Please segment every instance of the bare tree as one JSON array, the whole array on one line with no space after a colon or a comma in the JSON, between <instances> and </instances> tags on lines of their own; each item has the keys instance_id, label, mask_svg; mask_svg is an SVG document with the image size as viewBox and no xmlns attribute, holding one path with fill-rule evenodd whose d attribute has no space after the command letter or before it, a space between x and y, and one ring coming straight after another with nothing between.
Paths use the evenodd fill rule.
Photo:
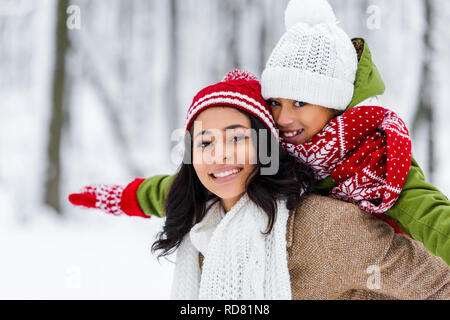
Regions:
<instances>
[{"instance_id":1,"label":"bare tree","mask_svg":"<svg viewBox=\"0 0 450 320\"><path fill-rule=\"evenodd\" d=\"M432 63L432 59L433 47L431 39L433 30L433 24L432 13L433 7L432 0L424 0L426 20L426 29L423 36L424 46L424 59L422 69L422 73L420 89L421 89L418 106L414 119L412 129L413 132L417 130L420 126L426 126L427 130L427 148L426 153L428 157L428 166L427 171L429 180L433 181L434 170L435 166L435 160L434 139L435 135L434 128L433 94L432 90L433 86L433 77L431 65Z\"/></svg>"},{"instance_id":2,"label":"bare tree","mask_svg":"<svg viewBox=\"0 0 450 320\"><path fill-rule=\"evenodd\" d=\"M49 130L49 138L47 150L48 167L47 168L45 194L45 203L54 208L59 213L61 212L60 207L60 188L61 166L61 137L65 121L64 108L65 99L64 95L65 87L66 61L66 54L70 45L68 35L68 30L66 26L66 12L69 2L68 0L61 0L57 2L56 33L56 46L55 65L53 77L51 116Z\"/></svg>"},{"instance_id":3,"label":"bare tree","mask_svg":"<svg viewBox=\"0 0 450 320\"><path fill-rule=\"evenodd\" d=\"M167 128L169 137L176 128L177 124L175 119L179 119L178 108L178 77L179 67L178 44L178 22L177 24L178 17L177 0L169 0L169 8L168 12L170 21L169 24L169 45L168 43L169 62L166 76L165 93L173 92L173 94L168 94L167 113L172 116L167 117Z\"/></svg>"}]
</instances>

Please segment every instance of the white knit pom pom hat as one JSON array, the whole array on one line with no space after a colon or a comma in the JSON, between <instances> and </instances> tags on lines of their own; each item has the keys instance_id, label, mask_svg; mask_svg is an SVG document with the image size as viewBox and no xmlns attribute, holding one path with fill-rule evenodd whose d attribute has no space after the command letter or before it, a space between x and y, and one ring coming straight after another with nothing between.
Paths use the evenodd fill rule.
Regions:
<instances>
[{"instance_id":1,"label":"white knit pom pom hat","mask_svg":"<svg viewBox=\"0 0 450 320\"><path fill-rule=\"evenodd\" d=\"M337 24L337 20L332 8L326 0L290 0L285 12L285 23L287 31L281 38L271 54L261 77L262 93L264 99L275 98L285 98L340 110L344 110L351 101L353 95L357 64L357 56L356 51L349 37Z\"/></svg>"}]
</instances>

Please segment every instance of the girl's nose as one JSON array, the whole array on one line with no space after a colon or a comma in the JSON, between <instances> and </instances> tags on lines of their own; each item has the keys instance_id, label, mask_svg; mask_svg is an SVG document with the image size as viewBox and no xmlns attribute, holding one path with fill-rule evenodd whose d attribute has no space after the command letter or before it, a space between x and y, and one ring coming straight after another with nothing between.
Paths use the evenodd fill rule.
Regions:
<instances>
[{"instance_id":1,"label":"girl's nose","mask_svg":"<svg viewBox=\"0 0 450 320\"><path fill-rule=\"evenodd\" d=\"M280 110L278 114L278 117L274 120L276 120L278 126L283 127L287 127L295 121L291 112L291 108L288 107L290 106L282 105L281 107L280 105Z\"/></svg>"}]
</instances>

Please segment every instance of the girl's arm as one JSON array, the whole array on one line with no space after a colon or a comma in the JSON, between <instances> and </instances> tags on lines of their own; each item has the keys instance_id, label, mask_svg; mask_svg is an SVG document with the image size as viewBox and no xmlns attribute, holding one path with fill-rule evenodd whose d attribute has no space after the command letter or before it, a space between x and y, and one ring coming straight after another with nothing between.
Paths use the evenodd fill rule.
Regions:
<instances>
[{"instance_id":1,"label":"girl's arm","mask_svg":"<svg viewBox=\"0 0 450 320\"><path fill-rule=\"evenodd\" d=\"M138 216L144 218L149 218L152 216L161 217L165 216L164 207L165 200L173 180L175 176L160 175L151 177L147 179L135 179L124 188L118 185L109 185L99 184L86 186L78 193L70 194L68 198L72 204L88 208L96 208L110 214L117 215L125 214L131 216Z\"/></svg>"},{"instance_id":2,"label":"girl's arm","mask_svg":"<svg viewBox=\"0 0 450 320\"><path fill-rule=\"evenodd\" d=\"M363 293L371 292L387 297L399 299L450 299L450 269L443 260L435 256L426 250L423 244L409 237L395 233L387 224L373 216L367 214L356 207L335 206L335 208L323 214L324 230L322 237L322 246L325 250L324 255L332 270L332 277L338 277L337 283L341 284L341 292L344 294L357 291ZM340 211L345 208L345 212Z\"/></svg>"},{"instance_id":3,"label":"girl's arm","mask_svg":"<svg viewBox=\"0 0 450 320\"><path fill-rule=\"evenodd\" d=\"M78 193L73 193L68 196L68 200L74 205L89 208L94 208L99 209L109 214L118 215L125 214L131 216L139 216L145 218L149 218L150 216L144 214L138 203L137 196L137 190L139 186L144 180L138 178L134 180L124 188L119 185L113 185L99 184L89 185L85 187Z\"/></svg>"},{"instance_id":4,"label":"girl's arm","mask_svg":"<svg viewBox=\"0 0 450 320\"><path fill-rule=\"evenodd\" d=\"M426 181L423 172L413 157L411 167L399 198L393 207L384 214L390 218L398 222L403 232L409 234L415 239L423 243L426 248L434 254L440 257L450 266L450 202L447 197L431 184Z\"/></svg>"},{"instance_id":5,"label":"girl's arm","mask_svg":"<svg viewBox=\"0 0 450 320\"><path fill-rule=\"evenodd\" d=\"M387 211L385 215L396 222L400 228L402 232L411 236L416 240L422 242L427 249L432 253L440 257L450 266L450 202L447 197L431 184L427 182L421 169L413 157L412 157L410 169L401 193L397 201L392 208ZM327 195L328 193L336 184L330 176L327 179L320 181L316 187L316 192L323 195Z\"/></svg>"},{"instance_id":6,"label":"girl's arm","mask_svg":"<svg viewBox=\"0 0 450 320\"><path fill-rule=\"evenodd\" d=\"M174 179L177 175L157 175L159 176L154 176L147 179L141 183L137 191L137 198L140 206L144 213L148 215L159 217L165 217L165 212L164 207L166 198L171 186Z\"/></svg>"}]
</instances>

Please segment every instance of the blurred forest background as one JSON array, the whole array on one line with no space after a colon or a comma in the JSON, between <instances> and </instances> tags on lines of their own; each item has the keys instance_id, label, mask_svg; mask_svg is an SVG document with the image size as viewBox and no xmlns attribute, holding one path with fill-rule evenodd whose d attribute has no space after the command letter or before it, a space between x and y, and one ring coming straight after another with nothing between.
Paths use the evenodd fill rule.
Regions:
<instances>
[{"instance_id":1,"label":"blurred forest background","mask_svg":"<svg viewBox=\"0 0 450 320\"><path fill-rule=\"evenodd\" d=\"M284 31L284 10L289 0L0 0L0 253L8 263L0 265L0 297L167 298L172 265L158 265L148 250L162 219L140 220L136 218L111 217L74 208L66 200L69 193L77 191L86 184L99 183L128 184L133 178L174 173L179 163L174 160L175 130L183 126L186 110L196 92L204 86L221 80L228 71L238 67L249 70L259 77L271 51ZM365 37L387 89L382 99L384 106L397 112L406 122L413 138L413 153L429 180L446 194L450 195L450 125L450 99L450 0L330 0L342 28L352 37ZM28 270L30 263L34 263L34 272L23 278ZM140 271L132 274L138 263Z\"/></svg>"}]
</instances>

